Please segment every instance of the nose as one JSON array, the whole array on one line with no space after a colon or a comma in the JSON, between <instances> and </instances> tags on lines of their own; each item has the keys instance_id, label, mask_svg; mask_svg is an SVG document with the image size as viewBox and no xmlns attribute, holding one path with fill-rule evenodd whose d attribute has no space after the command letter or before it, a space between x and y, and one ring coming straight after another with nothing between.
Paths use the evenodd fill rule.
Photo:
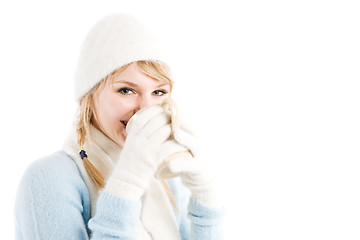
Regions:
<instances>
[{"instance_id":1,"label":"nose","mask_svg":"<svg viewBox=\"0 0 360 240\"><path fill-rule=\"evenodd\" d=\"M158 104L158 102L151 97L147 96L139 96L138 98L137 105L135 109L135 113L140 110L140 109L145 108L152 105Z\"/></svg>"}]
</instances>

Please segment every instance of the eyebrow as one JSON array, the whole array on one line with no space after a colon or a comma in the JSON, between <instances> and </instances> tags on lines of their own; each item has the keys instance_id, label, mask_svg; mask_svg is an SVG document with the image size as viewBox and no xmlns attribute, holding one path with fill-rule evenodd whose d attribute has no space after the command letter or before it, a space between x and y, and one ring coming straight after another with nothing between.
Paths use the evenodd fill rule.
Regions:
<instances>
[{"instance_id":1,"label":"eyebrow","mask_svg":"<svg viewBox=\"0 0 360 240\"><path fill-rule=\"evenodd\" d=\"M134 88L138 87L139 86L135 83L123 80L116 80L118 81L114 81L114 83L121 83L126 84ZM165 86L170 84L163 83L155 87L158 88Z\"/></svg>"},{"instance_id":2,"label":"eyebrow","mask_svg":"<svg viewBox=\"0 0 360 240\"><path fill-rule=\"evenodd\" d=\"M126 84L130 86L135 88L135 87L139 86L138 85L132 82L130 82L123 80L116 80L118 81L114 81L114 83L121 83Z\"/></svg>"}]
</instances>

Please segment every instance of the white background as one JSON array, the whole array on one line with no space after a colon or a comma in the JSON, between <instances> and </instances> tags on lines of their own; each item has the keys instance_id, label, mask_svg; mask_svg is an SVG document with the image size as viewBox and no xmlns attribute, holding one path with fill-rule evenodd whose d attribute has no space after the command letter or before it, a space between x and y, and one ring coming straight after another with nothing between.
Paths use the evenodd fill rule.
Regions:
<instances>
[{"instance_id":1,"label":"white background","mask_svg":"<svg viewBox=\"0 0 360 240\"><path fill-rule=\"evenodd\" d=\"M73 96L73 75L81 43L90 27L108 13L121 12L132 14L152 24L173 49L171 65L176 83L174 97L188 113L187 117L196 122L202 141L204 156L216 163L227 209L225 228L226 239L293 239L360 239L360 170L359 155L360 133L359 95L360 65L360 8L355 1L306 1L181 1L1 1L0 6L0 96L1 122L0 126L1 146L0 188L1 192L0 217L1 239L14 239L14 219L13 212L16 190L23 172L32 161L60 149L74 118L76 103Z\"/></svg>"}]
</instances>

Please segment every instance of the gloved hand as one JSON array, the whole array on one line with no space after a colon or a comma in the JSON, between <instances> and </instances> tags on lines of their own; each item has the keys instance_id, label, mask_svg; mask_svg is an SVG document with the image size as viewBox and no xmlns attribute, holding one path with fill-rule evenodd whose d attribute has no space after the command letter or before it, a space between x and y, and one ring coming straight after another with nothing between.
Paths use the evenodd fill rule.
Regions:
<instances>
[{"instance_id":1,"label":"gloved hand","mask_svg":"<svg viewBox=\"0 0 360 240\"><path fill-rule=\"evenodd\" d=\"M216 177L214 171L210 167L210 166L205 160L201 158L198 148L197 141L194 135L189 132L184 130L181 127L174 132L174 139L182 146L189 150L192 154L194 158L179 158L175 159L168 163L168 167L171 172L176 174L180 176L184 186L190 190L192 198L200 201L208 206L215 207L222 207L222 203L219 198L216 185Z\"/></svg>"},{"instance_id":2,"label":"gloved hand","mask_svg":"<svg viewBox=\"0 0 360 240\"><path fill-rule=\"evenodd\" d=\"M128 134L118 161L114 169L105 186L105 190L118 196L136 200L140 198L148 186L156 171L160 163L168 156L177 152L186 151L186 147L177 144L175 140L168 140L171 134L170 119L169 114L165 113L162 107L158 105L154 105L142 110L136 114L136 118L132 119L131 127L129 124L127 130Z\"/></svg>"}]
</instances>

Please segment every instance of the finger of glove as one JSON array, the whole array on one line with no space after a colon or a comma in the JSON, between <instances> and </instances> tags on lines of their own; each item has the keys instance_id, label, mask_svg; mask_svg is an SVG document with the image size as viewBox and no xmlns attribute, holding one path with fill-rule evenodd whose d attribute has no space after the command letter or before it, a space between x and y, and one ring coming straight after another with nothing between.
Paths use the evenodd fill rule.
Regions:
<instances>
[{"instance_id":1,"label":"finger of glove","mask_svg":"<svg viewBox=\"0 0 360 240\"><path fill-rule=\"evenodd\" d=\"M143 129L144 126L152 119L159 114L163 112L163 110L161 106L157 105L153 105L141 110L132 117L131 121L133 122L130 129L126 129L130 132L128 133L132 133L136 134Z\"/></svg>"},{"instance_id":2,"label":"finger of glove","mask_svg":"<svg viewBox=\"0 0 360 240\"><path fill-rule=\"evenodd\" d=\"M197 142L195 137L189 133L181 129L179 129L174 132L174 137L176 141L189 149L193 155L194 156L198 155L199 150L198 149Z\"/></svg>"},{"instance_id":3,"label":"finger of glove","mask_svg":"<svg viewBox=\"0 0 360 240\"><path fill-rule=\"evenodd\" d=\"M159 152L159 157L161 163L163 161L170 156L175 153L184 152L186 152L188 149L183 146L175 141L176 140L169 140L160 145Z\"/></svg>"},{"instance_id":4,"label":"finger of glove","mask_svg":"<svg viewBox=\"0 0 360 240\"><path fill-rule=\"evenodd\" d=\"M178 158L180 159L175 159L168 163L168 166L170 170L174 173L183 173L192 175L195 174L200 174L204 169L203 170L204 167L202 163L198 161L194 158L183 158L185 159Z\"/></svg>"},{"instance_id":5,"label":"finger of glove","mask_svg":"<svg viewBox=\"0 0 360 240\"><path fill-rule=\"evenodd\" d=\"M189 158L187 159L176 159L168 163L168 167L171 172L178 175L182 177L182 182L187 186L193 189L200 187L202 188L206 185L211 184L214 180L215 176L214 172L209 169L206 164L198 159L194 158Z\"/></svg>"},{"instance_id":6,"label":"finger of glove","mask_svg":"<svg viewBox=\"0 0 360 240\"><path fill-rule=\"evenodd\" d=\"M138 133L148 138L154 134L157 130L166 125L170 123L170 115L164 112L161 112L148 121Z\"/></svg>"},{"instance_id":7,"label":"finger of glove","mask_svg":"<svg viewBox=\"0 0 360 240\"><path fill-rule=\"evenodd\" d=\"M158 129L152 134L148 137L149 141L155 144L161 144L168 140L170 137L172 132L171 125L169 124L165 124L167 125L162 126Z\"/></svg>"}]
</instances>

